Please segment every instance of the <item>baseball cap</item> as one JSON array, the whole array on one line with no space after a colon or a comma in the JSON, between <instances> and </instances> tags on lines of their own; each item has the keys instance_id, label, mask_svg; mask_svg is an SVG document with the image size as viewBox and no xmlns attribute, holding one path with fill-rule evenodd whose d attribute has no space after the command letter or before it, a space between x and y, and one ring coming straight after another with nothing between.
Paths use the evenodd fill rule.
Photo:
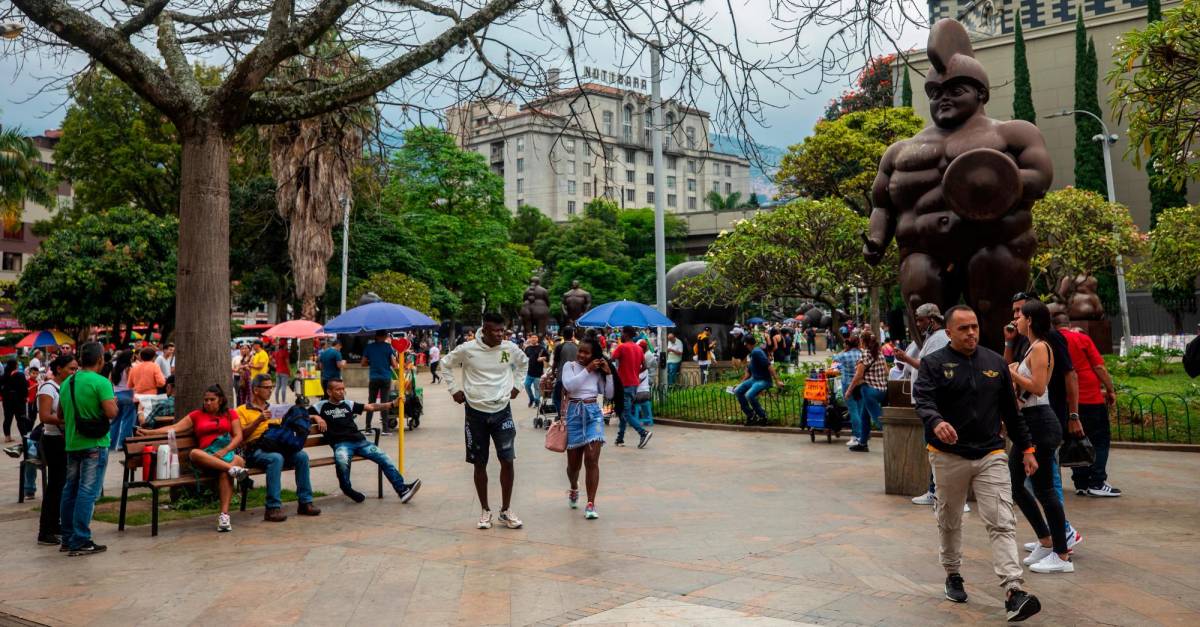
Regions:
<instances>
[{"instance_id":1,"label":"baseball cap","mask_svg":"<svg viewBox=\"0 0 1200 627\"><path fill-rule=\"evenodd\" d=\"M938 306L933 303L925 303L918 307L915 313L917 318L933 318L942 321L943 317Z\"/></svg>"}]
</instances>

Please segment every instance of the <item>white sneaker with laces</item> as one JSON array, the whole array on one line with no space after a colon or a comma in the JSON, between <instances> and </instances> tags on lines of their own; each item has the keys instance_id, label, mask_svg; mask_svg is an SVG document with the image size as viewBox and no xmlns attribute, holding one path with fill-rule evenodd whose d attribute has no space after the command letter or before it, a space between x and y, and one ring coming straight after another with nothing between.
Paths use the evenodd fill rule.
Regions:
<instances>
[{"instance_id":1,"label":"white sneaker with laces","mask_svg":"<svg viewBox=\"0 0 1200 627\"><path fill-rule=\"evenodd\" d=\"M511 529L517 529L523 527L523 522L510 511L506 510L499 513L499 519L500 523Z\"/></svg>"},{"instance_id":2,"label":"white sneaker with laces","mask_svg":"<svg viewBox=\"0 0 1200 627\"><path fill-rule=\"evenodd\" d=\"M859 444L859 440L855 437L851 436L849 440L846 445L848 446L846 447L851 447L855 446Z\"/></svg>"},{"instance_id":3,"label":"white sneaker with laces","mask_svg":"<svg viewBox=\"0 0 1200 627\"><path fill-rule=\"evenodd\" d=\"M916 505L922 505L926 506L933 505L936 501L935 495L931 492L927 492L922 495L912 498L911 502Z\"/></svg>"},{"instance_id":4,"label":"white sneaker with laces","mask_svg":"<svg viewBox=\"0 0 1200 627\"><path fill-rule=\"evenodd\" d=\"M232 530L231 521L229 514L221 513L218 518L217 532L229 532Z\"/></svg>"},{"instance_id":5,"label":"white sneaker with laces","mask_svg":"<svg viewBox=\"0 0 1200 627\"><path fill-rule=\"evenodd\" d=\"M1023 548L1028 552L1032 552L1036 550L1040 546L1040 542L1036 541L1028 542L1023 545Z\"/></svg>"},{"instance_id":6,"label":"white sneaker with laces","mask_svg":"<svg viewBox=\"0 0 1200 627\"><path fill-rule=\"evenodd\" d=\"M492 526L492 513L488 510L483 510L477 524L477 529L490 529Z\"/></svg>"},{"instance_id":7,"label":"white sneaker with laces","mask_svg":"<svg viewBox=\"0 0 1200 627\"><path fill-rule=\"evenodd\" d=\"M1053 548L1041 546L1039 542L1037 547L1030 553L1030 555L1023 559L1023 563L1028 566L1031 566L1041 561L1053 553Z\"/></svg>"},{"instance_id":8,"label":"white sneaker with laces","mask_svg":"<svg viewBox=\"0 0 1200 627\"><path fill-rule=\"evenodd\" d=\"M1073 562L1061 559L1056 553L1051 552L1047 557L1037 563L1030 566L1031 571L1044 574L1055 573L1074 573L1074 567Z\"/></svg>"},{"instance_id":9,"label":"white sneaker with laces","mask_svg":"<svg viewBox=\"0 0 1200 627\"><path fill-rule=\"evenodd\" d=\"M1086 492L1089 496L1100 497L1121 497L1121 490L1117 489L1106 482L1102 486L1095 488L1089 488Z\"/></svg>"}]
</instances>

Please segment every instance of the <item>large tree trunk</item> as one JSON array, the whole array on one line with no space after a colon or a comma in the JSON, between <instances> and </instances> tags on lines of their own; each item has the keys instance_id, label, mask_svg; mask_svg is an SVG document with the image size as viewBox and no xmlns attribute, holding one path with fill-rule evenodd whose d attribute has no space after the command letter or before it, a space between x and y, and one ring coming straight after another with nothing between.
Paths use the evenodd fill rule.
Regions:
<instances>
[{"instance_id":1,"label":"large tree trunk","mask_svg":"<svg viewBox=\"0 0 1200 627\"><path fill-rule=\"evenodd\" d=\"M880 334L881 324L881 306L882 290L877 286L870 287L869 295L871 302L870 319L873 331L882 339Z\"/></svg>"},{"instance_id":2,"label":"large tree trunk","mask_svg":"<svg viewBox=\"0 0 1200 627\"><path fill-rule=\"evenodd\" d=\"M228 342L230 337L229 235L229 165L231 142L214 126L202 126L182 135L181 185L179 209L180 223L176 293L177 407L184 413L200 407L204 389L216 383L227 389L231 378ZM225 391L232 399L232 390Z\"/></svg>"}]
</instances>

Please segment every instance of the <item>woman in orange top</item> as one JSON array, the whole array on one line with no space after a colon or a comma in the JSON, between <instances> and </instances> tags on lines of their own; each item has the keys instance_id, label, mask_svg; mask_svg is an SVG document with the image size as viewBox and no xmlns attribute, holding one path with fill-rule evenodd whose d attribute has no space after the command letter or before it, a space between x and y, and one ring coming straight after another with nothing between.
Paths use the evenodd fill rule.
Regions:
<instances>
[{"instance_id":1,"label":"woman in orange top","mask_svg":"<svg viewBox=\"0 0 1200 627\"><path fill-rule=\"evenodd\" d=\"M128 383L135 395L152 395L157 394L159 389L165 387L166 382L161 370L155 362L157 352L152 348L147 347L142 349L139 354L140 361L131 367L128 376Z\"/></svg>"}]
</instances>

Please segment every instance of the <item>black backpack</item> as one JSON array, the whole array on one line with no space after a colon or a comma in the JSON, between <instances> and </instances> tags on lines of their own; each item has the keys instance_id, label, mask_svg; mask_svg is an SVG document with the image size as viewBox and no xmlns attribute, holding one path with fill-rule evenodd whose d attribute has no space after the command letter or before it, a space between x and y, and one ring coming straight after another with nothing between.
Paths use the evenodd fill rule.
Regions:
<instances>
[{"instance_id":1,"label":"black backpack","mask_svg":"<svg viewBox=\"0 0 1200 627\"><path fill-rule=\"evenodd\" d=\"M312 426L312 419L306 408L299 405L293 405L278 424L270 425L257 442L257 446L263 451L278 453L287 456L301 451L304 447Z\"/></svg>"},{"instance_id":2,"label":"black backpack","mask_svg":"<svg viewBox=\"0 0 1200 627\"><path fill-rule=\"evenodd\" d=\"M71 376L68 385L72 403L73 409L75 413L75 426L76 432L85 437L92 439L98 439L104 437L109 431L110 425L108 419L102 416L98 417L93 417L85 416L80 407L76 399L75 388L75 376Z\"/></svg>"}]
</instances>

